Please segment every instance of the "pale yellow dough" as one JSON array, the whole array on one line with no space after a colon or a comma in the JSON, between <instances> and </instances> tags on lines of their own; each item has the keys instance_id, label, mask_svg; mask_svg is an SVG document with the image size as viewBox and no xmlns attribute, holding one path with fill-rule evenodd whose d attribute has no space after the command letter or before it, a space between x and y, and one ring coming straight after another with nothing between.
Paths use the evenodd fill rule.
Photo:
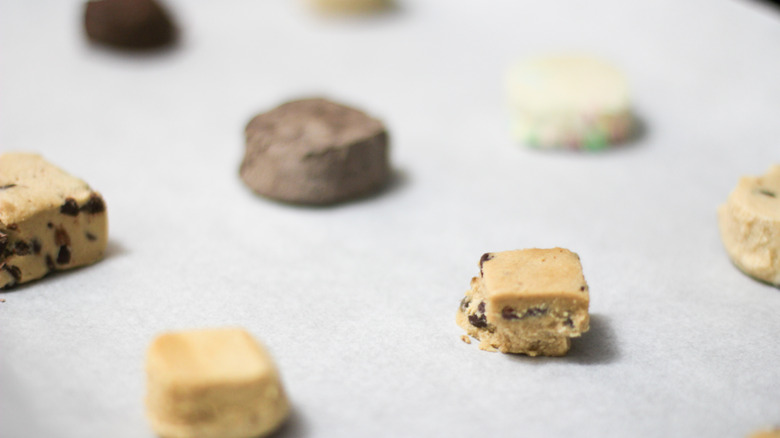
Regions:
<instances>
[{"instance_id":1,"label":"pale yellow dough","mask_svg":"<svg viewBox=\"0 0 780 438\"><path fill-rule=\"evenodd\" d=\"M780 427L776 428L756 432L750 435L748 438L780 438Z\"/></svg>"},{"instance_id":2,"label":"pale yellow dough","mask_svg":"<svg viewBox=\"0 0 780 438\"><path fill-rule=\"evenodd\" d=\"M93 263L101 259L107 244L108 231L107 216L103 199L83 181L70 175L46 161L40 155L25 153L7 153L0 156L0 289L40 278L52 271L77 267Z\"/></svg>"},{"instance_id":3,"label":"pale yellow dough","mask_svg":"<svg viewBox=\"0 0 780 438\"><path fill-rule=\"evenodd\" d=\"M323 12L330 13L361 13L374 12L389 8L393 5L391 0L309 0L310 3L317 9Z\"/></svg>"},{"instance_id":4,"label":"pale yellow dough","mask_svg":"<svg viewBox=\"0 0 780 438\"><path fill-rule=\"evenodd\" d=\"M718 208L718 215L721 237L726 250L735 265L748 275L776 286L780 286L780 165L773 165L765 176L757 177L743 177L725 203Z\"/></svg>"},{"instance_id":5,"label":"pale yellow dough","mask_svg":"<svg viewBox=\"0 0 780 438\"><path fill-rule=\"evenodd\" d=\"M148 351L146 365L148 383L146 401L147 415L156 433L165 438L245 438L263 436L276 430L289 415L290 406L280 380L279 374L269 354L247 331L237 328L224 328L166 333L155 339Z\"/></svg>"},{"instance_id":6,"label":"pale yellow dough","mask_svg":"<svg viewBox=\"0 0 780 438\"><path fill-rule=\"evenodd\" d=\"M532 356L558 356L566 354L570 347L570 338L579 336L589 328L589 292L577 254L562 248L547 249L529 249L484 254L480 262L480 276L471 279L471 289L467 292L456 315L456 323L470 335L480 340L479 347L484 350L508 353L522 353Z\"/></svg>"}]
</instances>

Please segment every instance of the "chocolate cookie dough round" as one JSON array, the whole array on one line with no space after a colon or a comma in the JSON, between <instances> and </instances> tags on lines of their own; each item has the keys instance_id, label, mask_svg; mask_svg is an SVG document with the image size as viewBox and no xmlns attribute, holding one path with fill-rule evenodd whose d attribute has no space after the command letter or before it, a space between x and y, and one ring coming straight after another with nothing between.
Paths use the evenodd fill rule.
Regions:
<instances>
[{"instance_id":1,"label":"chocolate cookie dough round","mask_svg":"<svg viewBox=\"0 0 780 438\"><path fill-rule=\"evenodd\" d=\"M323 99L317 98L288 102L268 112L255 116L245 128L246 150L240 169L240 175L245 184L254 191L264 196L285 202L316 205L332 204L361 197L377 191L384 186L390 175L388 160L388 137L384 124L358 110Z\"/></svg>"},{"instance_id":2,"label":"chocolate cookie dough round","mask_svg":"<svg viewBox=\"0 0 780 438\"><path fill-rule=\"evenodd\" d=\"M175 28L167 11L155 0L91 0L86 3L84 17L84 24L87 35L92 41L116 47L130 49L148 49L163 46L172 42L175 37Z\"/></svg>"}]
</instances>

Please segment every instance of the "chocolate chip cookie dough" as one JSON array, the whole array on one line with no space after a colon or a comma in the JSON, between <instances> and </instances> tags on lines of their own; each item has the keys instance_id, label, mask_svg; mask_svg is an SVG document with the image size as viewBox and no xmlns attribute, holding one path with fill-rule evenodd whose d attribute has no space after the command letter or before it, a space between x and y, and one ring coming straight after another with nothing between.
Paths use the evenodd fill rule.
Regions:
<instances>
[{"instance_id":1,"label":"chocolate chip cookie dough","mask_svg":"<svg viewBox=\"0 0 780 438\"><path fill-rule=\"evenodd\" d=\"M480 260L480 275L471 279L471 288L461 302L456 318L456 323L479 341L479 349L509 353L522 353L532 356L564 356L570 347L570 338L579 336L589 329L589 290L584 278L579 258L575 253L563 248L547 249L528 249L484 254Z\"/></svg>"},{"instance_id":2,"label":"chocolate chip cookie dough","mask_svg":"<svg viewBox=\"0 0 780 438\"><path fill-rule=\"evenodd\" d=\"M169 45L175 38L176 31L168 12L155 0L90 0L85 4L84 21L85 32L91 41L115 47L127 49L149 49Z\"/></svg>"},{"instance_id":3,"label":"chocolate chip cookie dough","mask_svg":"<svg viewBox=\"0 0 780 438\"><path fill-rule=\"evenodd\" d=\"M257 193L270 198L291 203L318 205L331 204L354 199L376 192L385 185L390 175L388 160L388 135L382 123L358 110L323 99L306 99L289 102L253 118L245 128L246 150L240 169L240 175L245 184Z\"/></svg>"},{"instance_id":4,"label":"chocolate chip cookie dough","mask_svg":"<svg viewBox=\"0 0 780 438\"><path fill-rule=\"evenodd\" d=\"M718 208L718 217L721 237L726 250L732 261L741 270L752 277L780 287L780 165L773 165L767 174L759 177L744 177L740 179L737 186L727 199L726 203Z\"/></svg>"},{"instance_id":5,"label":"chocolate chip cookie dough","mask_svg":"<svg viewBox=\"0 0 780 438\"><path fill-rule=\"evenodd\" d=\"M102 256L107 244L107 217L105 204L100 194L94 191L83 181L70 175L46 161L38 155L25 153L7 153L0 156L0 288L5 288L38 279L55 270L68 269L97 262Z\"/></svg>"},{"instance_id":6,"label":"chocolate chip cookie dough","mask_svg":"<svg viewBox=\"0 0 780 438\"><path fill-rule=\"evenodd\" d=\"M146 401L147 415L156 433L163 437L186 438L245 438L263 436L276 430L289 415L290 407L281 383L278 371L267 351L244 330L237 327L164 333L155 339L148 350L146 365L148 383Z\"/></svg>"}]
</instances>

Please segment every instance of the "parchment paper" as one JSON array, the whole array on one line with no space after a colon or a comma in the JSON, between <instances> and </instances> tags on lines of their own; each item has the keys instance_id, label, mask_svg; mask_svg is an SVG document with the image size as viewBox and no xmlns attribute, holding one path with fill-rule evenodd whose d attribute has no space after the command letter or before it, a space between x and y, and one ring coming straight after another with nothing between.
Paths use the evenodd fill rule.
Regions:
<instances>
[{"instance_id":1,"label":"parchment paper","mask_svg":"<svg viewBox=\"0 0 780 438\"><path fill-rule=\"evenodd\" d=\"M780 421L780 290L751 280L732 265L721 246L715 212L742 175L759 175L780 157L780 14L760 4L737 0L573 1L554 2L446 0L406 1L394 13L366 19L322 18L299 1L168 1L183 33L178 47L152 55L119 53L88 44L81 30L81 1L0 1L0 151L34 151L85 180L104 195L109 211L110 243L105 259L94 266L61 274L0 294L0 419L1 437L153 437L143 412L145 350L155 335L167 330L231 325L245 327L267 346L275 358L296 411L280 437L740 437ZM361 108L386 122L392 138L393 185L374 198L329 208L292 207L255 196L238 179L245 123L254 115L292 98L323 96ZM579 252L591 291L592 327L564 358L533 358L485 352L462 342L453 318L482 252L556 245ZM645 133L626 146L597 154L533 151L510 140L503 72L515 59L562 50L593 54L612 61L628 75Z\"/></svg>"}]
</instances>

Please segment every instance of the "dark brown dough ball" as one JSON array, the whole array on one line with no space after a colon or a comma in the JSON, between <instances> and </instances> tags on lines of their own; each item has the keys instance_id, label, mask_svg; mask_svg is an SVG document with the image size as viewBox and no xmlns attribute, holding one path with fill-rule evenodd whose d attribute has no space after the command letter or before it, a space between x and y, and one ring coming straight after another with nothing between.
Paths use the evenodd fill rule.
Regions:
<instances>
[{"instance_id":1,"label":"dark brown dough ball","mask_svg":"<svg viewBox=\"0 0 780 438\"><path fill-rule=\"evenodd\" d=\"M84 24L87 35L93 41L116 47L130 49L148 49L164 46L173 42L177 33L168 12L155 0L91 0L86 3Z\"/></svg>"},{"instance_id":2,"label":"dark brown dough ball","mask_svg":"<svg viewBox=\"0 0 780 438\"><path fill-rule=\"evenodd\" d=\"M388 136L383 124L358 110L323 99L307 99L286 103L268 112L254 117L246 127L246 152L240 168L240 175L245 184L259 194L285 202L316 205L331 204L358 198L377 191L384 186L390 175L388 160Z\"/></svg>"}]
</instances>

